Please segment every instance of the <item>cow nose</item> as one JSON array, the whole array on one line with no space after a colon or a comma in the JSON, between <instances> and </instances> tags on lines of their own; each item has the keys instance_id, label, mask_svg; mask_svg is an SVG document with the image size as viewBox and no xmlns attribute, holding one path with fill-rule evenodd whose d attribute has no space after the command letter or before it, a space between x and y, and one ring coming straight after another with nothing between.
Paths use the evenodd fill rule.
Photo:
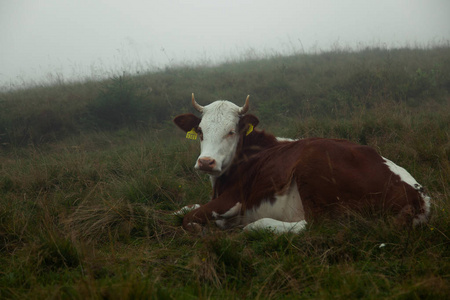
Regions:
<instances>
[{"instance_id":1,"label":"cow nose","mask_svg":"<svg viewBox=\"0 0 450 300\"><path fill-rule=\"evenodd\" d=\"M212 170L216 165L216 161L213 159L209 157L202 157L198 159L198 163L199 169L204 170Z\"/></svg>"}]
</instances>

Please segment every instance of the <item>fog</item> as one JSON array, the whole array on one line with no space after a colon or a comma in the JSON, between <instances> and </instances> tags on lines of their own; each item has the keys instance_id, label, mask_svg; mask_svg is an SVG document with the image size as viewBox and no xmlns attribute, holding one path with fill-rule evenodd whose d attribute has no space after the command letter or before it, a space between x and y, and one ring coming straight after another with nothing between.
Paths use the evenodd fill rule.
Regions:
<instances>
[{"instance_id":1,"label":"fog","mask_svg":"<svg viewBox=\"0 0 450 300\"><path fill-rule=\"evenodd\" d=\"M394 48L408 46L426 47L450 42L450 0L311 0L231 0L223 1L201 0L191 1L181 0L151 1L95 0L39 0L0 0L0 86L13 88L22 85L101 78L124 72L130 73L151 71L182 64L212 64L232 60L276 54L313 53L335 49L361 49L365 47L377 47Z\"/></svg>"}]
</instances>

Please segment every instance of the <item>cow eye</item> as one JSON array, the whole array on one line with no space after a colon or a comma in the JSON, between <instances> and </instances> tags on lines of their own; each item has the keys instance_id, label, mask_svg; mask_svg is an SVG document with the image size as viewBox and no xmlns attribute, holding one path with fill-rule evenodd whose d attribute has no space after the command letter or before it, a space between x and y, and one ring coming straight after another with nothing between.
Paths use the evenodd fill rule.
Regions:
<instances>
[{"instance_id":1,"label":"cow eye","mask_svg":"<svg viewBox=\"0 0 450 300\"><path fill-rule=\"evenodd\" d=\"M235 132L236 131L232 130L230 132L229 130L228 136L231 136L235 134Z\"/></svg>"}]
</instances>

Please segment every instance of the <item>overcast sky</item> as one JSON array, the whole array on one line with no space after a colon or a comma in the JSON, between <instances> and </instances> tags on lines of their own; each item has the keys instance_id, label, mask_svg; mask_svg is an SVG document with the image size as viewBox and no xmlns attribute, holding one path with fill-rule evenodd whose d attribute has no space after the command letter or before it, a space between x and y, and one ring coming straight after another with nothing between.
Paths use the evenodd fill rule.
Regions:
<instances>
[{"instance_id":1,"label":"overcast sky","mask_svg":"<svg viewBox=\"0 0 450 300\"><path fill-rule=\"evenodd\" d=\"M145 71L174 64L215 62L243 57L254 49L258 54L289 53L293 51L311 52L331 49L335 44L356 49L366 46L398 47L418 44L423 46L450 41L450 0L217 0L56 0L0 0L0 86L9 86L26 82L50 82L58 78L66 80L78 80L88 77L105 77L124 70L128 72Z\"/></svg>"}]
</instances>

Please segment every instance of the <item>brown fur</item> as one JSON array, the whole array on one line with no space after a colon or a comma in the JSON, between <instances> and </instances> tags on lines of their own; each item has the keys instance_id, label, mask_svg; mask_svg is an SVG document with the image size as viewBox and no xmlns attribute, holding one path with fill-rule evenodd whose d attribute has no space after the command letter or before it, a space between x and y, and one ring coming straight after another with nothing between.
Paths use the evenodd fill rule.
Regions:
<instances>
[{"instance_id":1,"label":"brown fur","mask_svg":"<svg viewBox=\"0 0 450 300\"><path fill-rule=\"evenodd\" d=\"M241 138L232 164L225 174L218 177L213 188L213 198L210 202L187 214L182 222L185 229L188 223L197 223L204 224L213 219L212 212L224 214L238 202L242 204L241 215L247 210L259 206L264 199L275 199L275 195L283 193L290 184L292 179L295 178L303 205L307 221L323 217L340 215L347 210L364 211L368 207L382 213L390 212L400 216L405 222L410 223L413 217L423 212L424 201L418 191L401 180L399 176L390 171L383 159L374 149L344 140L316 138L303 139L293 142L278 142L274 136L263 131L254 130L250 135L245 135L249 123L257 125L257 118L251 115L246 115L241 120L239 125ZM185 129L191 126L184 124Z\"/></svg>"}]
</instances>

